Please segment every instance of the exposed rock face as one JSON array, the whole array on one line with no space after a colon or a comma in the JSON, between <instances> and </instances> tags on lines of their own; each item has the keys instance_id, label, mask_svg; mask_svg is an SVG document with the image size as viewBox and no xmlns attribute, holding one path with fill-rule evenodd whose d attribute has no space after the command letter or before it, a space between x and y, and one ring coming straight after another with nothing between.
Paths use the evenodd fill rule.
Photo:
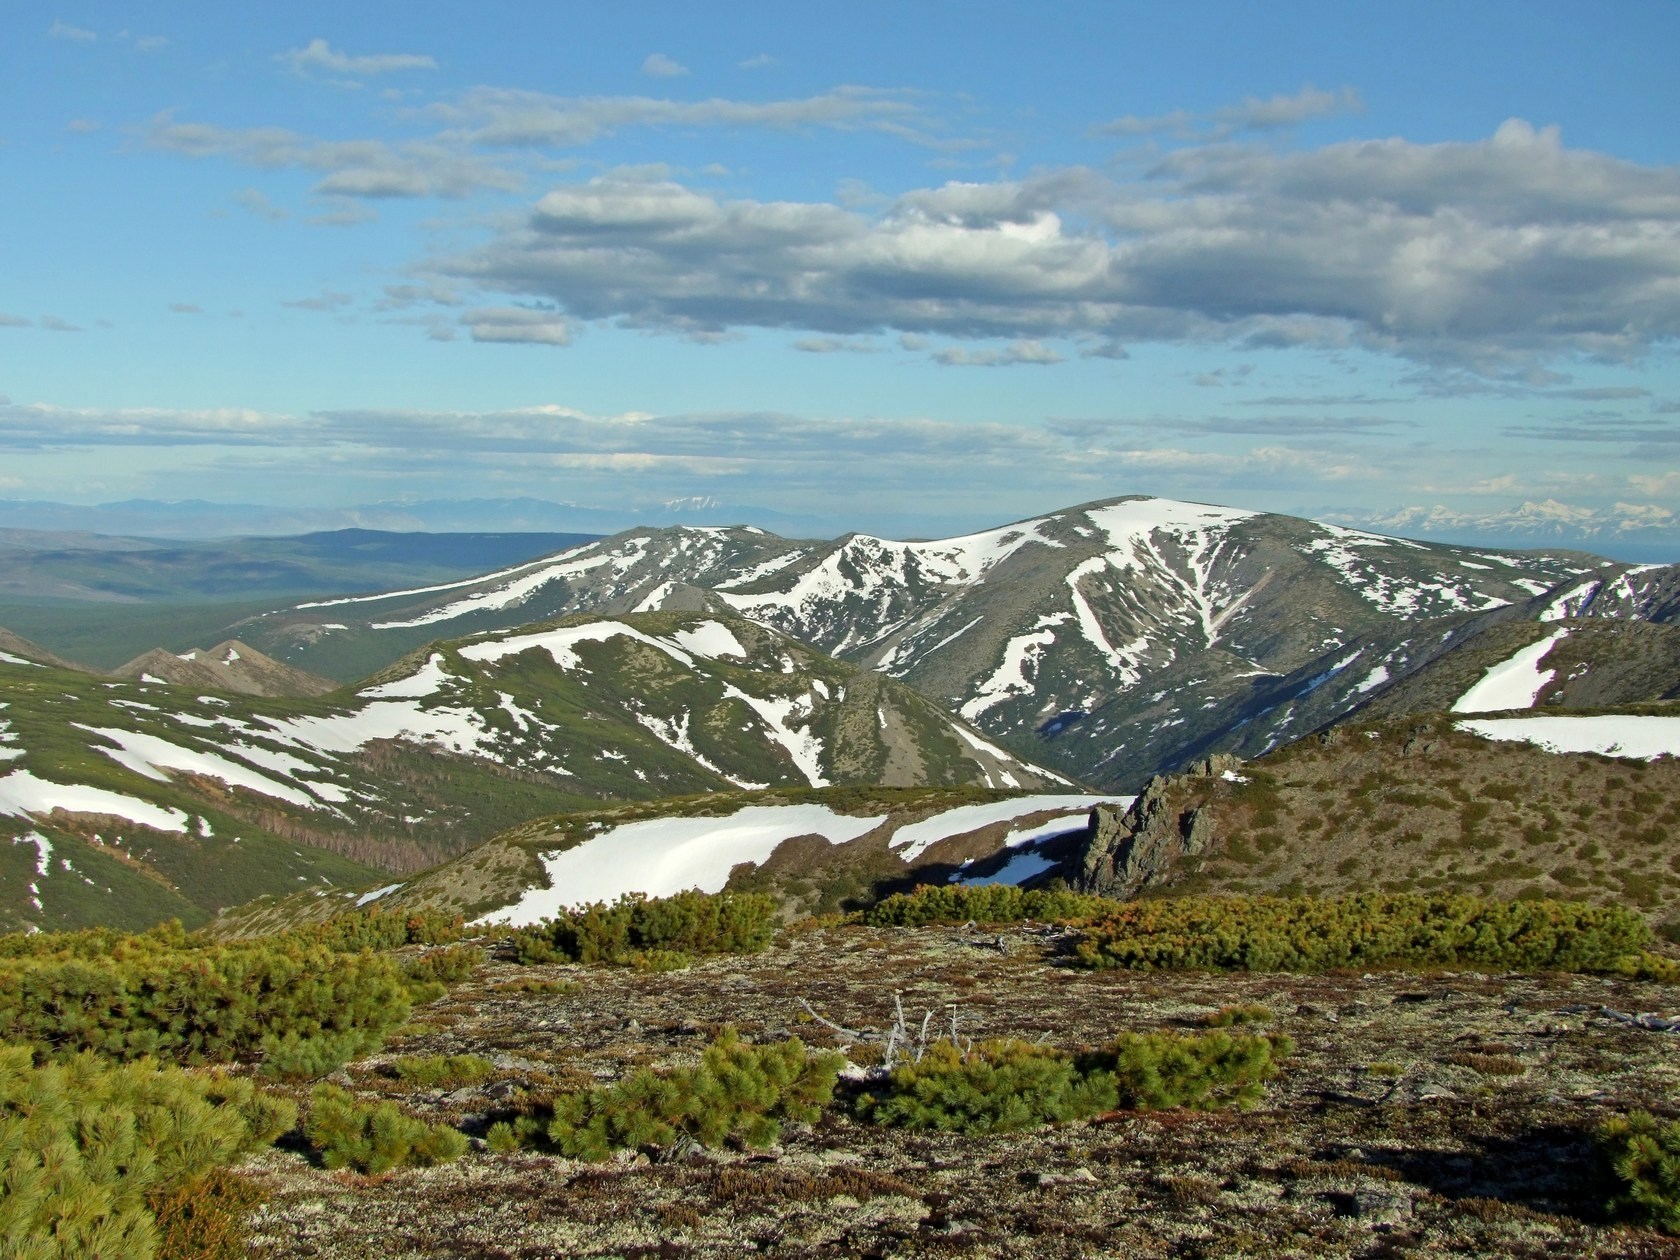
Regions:
<instances>
[{"instance_id":1,"label":"exposed rock face","mask_svg":"<svg viewBox=\"0 0 1680 1260\"><path fill-rule=\"evenodd\" d=\"M1079 891L1127 899L1172 877L1182 859L1205 853L1215 840L1215 823L1212 807L1205 803L1187 804L1197 793L1197 782L1235 773L1242 762L1234 756L1217 754L1198 763L1189 775L1152 777L1132 805L1124 811L1100 804L1094 810L1090 838L1078 863L1075 884Z\"/></svg>"}]
</instances>

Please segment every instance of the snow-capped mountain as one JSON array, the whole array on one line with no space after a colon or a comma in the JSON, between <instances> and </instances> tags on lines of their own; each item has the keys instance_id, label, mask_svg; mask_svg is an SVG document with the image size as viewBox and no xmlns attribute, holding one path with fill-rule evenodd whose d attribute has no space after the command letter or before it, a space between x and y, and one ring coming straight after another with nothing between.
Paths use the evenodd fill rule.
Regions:
<instances>
[{"instance_id":1,"label":"snow-capped mountain","mask_svg":"<svg viewBox=\"0 0 1680 1260\"><path fill-rule=\"evenodd\" d=\"M894 679L832 659L768 627L719 614L654 613L568 622L433 644L358 687L323 697L279 699L200 689L199 674L112 681L0 651L0 842L0 907L0 926L141 923L173 915L192 921L263 893L365 882L377 870L414 871L531 817L600 803L749 788L881 784L1068 790L1066 780L1024 762Z\"/></svg>"},{"instance_id":2,"label":"snow-capped mountain","mask_svg":"<svg viewBox=\"0 0 1680 1260\"><path fill-rule=\"evenodd\" d=\"M1452 647L1487 617L1539 616L1567 591L1596 582L1602 608L1611 588L1627 585L1621 616L1654 617L1673 581L1670 571L1598 564L1579 553L1503 552L1411 542L1283 516L1149 498L1124 498L1089 504L964 537L909 543L856 534L830 542L792 542L753 528L635 530L468 583L298 606L251 622L241 632L282 659L325 673L413 648L430 638L586 610L711 609L745 617L912 686L1027 756L1082 782L1133 789L1147 774L1220 749L1251 755L1334 719Z\"/></svg>"}]
</instances>

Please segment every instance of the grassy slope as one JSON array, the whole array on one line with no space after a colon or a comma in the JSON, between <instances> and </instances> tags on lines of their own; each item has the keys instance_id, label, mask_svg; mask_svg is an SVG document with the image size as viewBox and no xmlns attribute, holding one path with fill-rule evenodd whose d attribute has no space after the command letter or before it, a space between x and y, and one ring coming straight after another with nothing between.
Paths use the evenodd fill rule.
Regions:
<instances>
[{"instance_id":1,"label":"grassy slope","mask_svg":"<svg viewBox=\"0 0 1680 1260\"><path fill-rule=\"evenodd\" d=\"M1680 762L1553 754L1521 743L1491 742L1456 731L1448 717L1422 717L1350 725L1298 743L1244 767L1245 784L1202 778L1173 779L1169 798L1176 811L1207 803L1213 810L1216 840L1211 850L1155 893L1220 892L1340 893L1374 887L1397 891L1467 891L1503 897L1544 896L1637 905L1672 935L1680 933Z\"/></svg>"}]
</instances>

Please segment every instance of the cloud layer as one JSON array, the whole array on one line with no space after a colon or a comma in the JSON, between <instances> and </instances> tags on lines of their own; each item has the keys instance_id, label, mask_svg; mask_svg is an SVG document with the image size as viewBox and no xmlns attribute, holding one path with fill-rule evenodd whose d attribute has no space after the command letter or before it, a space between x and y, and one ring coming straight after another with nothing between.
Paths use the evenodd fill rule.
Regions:
<instances>
[{"instance_id":1,"label":"cloud layer","mask_svg":"<svg viewBox=\"0 0 1680 1260\"><path fill-rule=\"evenodd\" d=\"M1527 358L1576 353L1628 360L1680 335L1680 169L1648 167L1564 146L1558 133L1511 120L1485 141L1422 145L1400 140L1345 143L1292 154L1241 146L1202 146L1172 155L1146 180L1124 184L1084 167L1050 171L1023 180L913 190L874 215L830 203L727 200L679 182L605 175L548 191L524 218L476 248L438 261L438 273L497 292L547 300L574 317L676 332L771 328L837 335L887 331L1003 339L1023 346L1059 336L1098 343L1151 340L1365 348L1491 372ZM958 352L948 362L1048 361L1045 353Z\"/></svg>"}]
</instances>

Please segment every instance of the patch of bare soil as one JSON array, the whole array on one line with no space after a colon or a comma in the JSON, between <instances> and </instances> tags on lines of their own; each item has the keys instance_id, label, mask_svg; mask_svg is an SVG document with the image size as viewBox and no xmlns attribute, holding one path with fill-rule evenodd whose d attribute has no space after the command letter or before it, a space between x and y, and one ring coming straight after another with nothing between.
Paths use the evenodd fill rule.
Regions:
<instances>
[{"instance_id":1,"label":"patch of bare soil","mask_svg":"<svg viewBox=\"0 0 1680 1260\"><path fill-rule=\"evenodd\" d=\"M412 1024L382 1055L480 1053L498 1062L495 1078L465 1090L414 1090L379 1072L380 1059L353 1065L347 1076L363 1097L393 1097L429 1120L446 1119L474 1135L544 1093L652 1065L689 1062L728 1023L756 1041L797 1035L825 1047L840 1040L800 1004L850 1029L888 1027L896 992L916 1023L924 1011L968 1037L1024 1036L1068 1047L1100 1043L1123 1031L1188 1026L1227 1003L1262 1003L1297 1047L1253 1113L1127 1113L1019 1134L977 1138L860 1126L840 1099L816 1127L789 1130L771 1151L646 1152L598 1166L535 1153L490 1154L481 1143L456 1165L367 1177L323 1171L302 1150L278 1148L246 1168L272 1196L254 1221L254 1256L475 1258L804 1256L835 1257L1615 1256L1680 1256L1680 1240L1607 1223L1588 1134L1602 1116L1639 1106L1671 1114L1680 1076L1680 1037L1629 1026L1602 1013L1671 1009L1672 989L1597 977L1439 972L1317 975L1085 972L1062 965L1053 941L1030 930L843 928L792 935L760 957L716 959L674 975L494 962Z\"/></svg>"}]
</instances>

